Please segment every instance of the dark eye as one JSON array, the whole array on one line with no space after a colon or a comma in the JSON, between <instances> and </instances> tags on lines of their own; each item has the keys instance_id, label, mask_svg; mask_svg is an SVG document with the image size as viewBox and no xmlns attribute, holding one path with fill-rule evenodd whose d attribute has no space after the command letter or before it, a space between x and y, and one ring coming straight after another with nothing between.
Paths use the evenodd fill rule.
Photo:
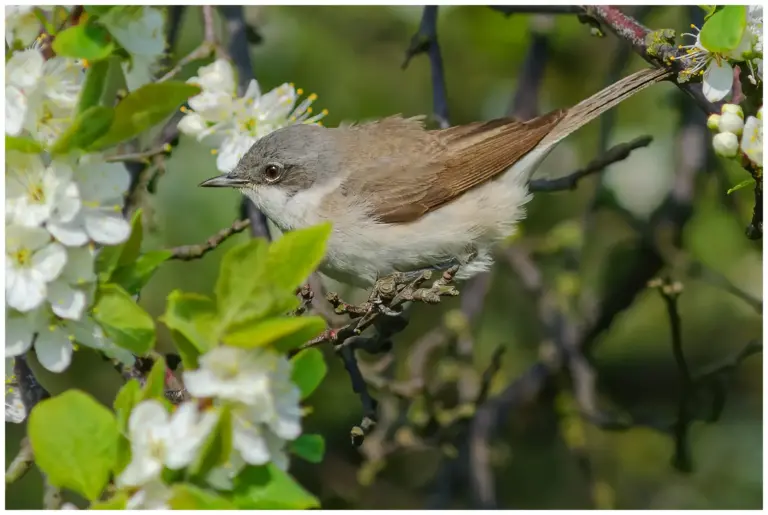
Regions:
<instances>
[{"instance_id":1,"label":"dark eye","mask_svg":"<svg viewBox=\"0 0 768 515\"><path fill-rule=\"evenodd\" d=\"M282 166L278 164L268 164L264 170L264 177L266 181L271 183L277 181L281 177L283 170Z\"/></svg>"}]
</instances>

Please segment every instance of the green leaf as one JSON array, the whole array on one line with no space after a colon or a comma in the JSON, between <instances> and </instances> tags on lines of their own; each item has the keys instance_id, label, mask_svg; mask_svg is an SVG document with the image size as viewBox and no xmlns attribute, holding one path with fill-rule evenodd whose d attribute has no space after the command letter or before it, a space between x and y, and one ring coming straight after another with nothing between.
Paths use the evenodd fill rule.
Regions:
<instances>
[{"instance_id":1,"label":"green leaf","mask_svg":"<svg viewBox=\"0 0 768 515\"><path fill-rule=\"evenodd\" d=\"M319 501L301 486L289 475L270 463L265 466L247 466L236 476L233 501L238 508L243 509L306 509L319 507Z\"/></svg>"},{"instance_id":2,"label":"green leaf","mask_svg":"<svg viewBox=\"0 0 768 515\"><path fill-rule=\"evenodd\" d=\"M227 463L231 456L232 450L232 417L230 409L225 405L220 410L219 418L217 423L206 439L198 453L197 459L190 465L189 470L190 474L194 477L203 477L215 467Z\"/></svg>"},{"instance_id":3,"label":"green leaf","mask_svg":"<svg viewBox=\"0 0 768 515\"><path fill-rule=\"evenodd\" d=\"M117 422L111 411L83 392L76 390L69 390L57 396L41 401L29 414L28 432L36 463L53 485L75 491L91 501L99 498L109 479L117 458L117 442L120 435Z\"/></svg>"},{"instance_id":4,"label":"green leaf","mask_svg":"<svg viewBox=\"0 0 768 515\"><path fill-rule=\"evenodd\" d=\"M180 331L171 330L171 336L176 345L176 349L181 359L184 369L188 370L192 370L199 367L198 359L201 353Z\"/></svg>"},{"instance_id":5,"label":"green leaf","mask_svg":"<svg viewBox=\"0 0 768 515\"><path fill-rule=\"evenodd\" d=\"M215 288L218 309L222 316L225 325L245 318L242 312L245 305L249 303L253 306L256 299L255 292L260 288L264 289L264 267L268 253L268 246L266 241L260 238L256 238L232 248L223 256ZM267 303L271 301L269 295L258 298L259 302Z\"/></svg>"},{"instance_id":6,"label":"green leaf","mask_svg":"<svg viewBox=\"0 0 768 515\"><path fill-rule=\"evenodd\" d=\"M141 400L141 387L137 379L131 379L123 385L117 394L113 405L119 426L122 430L126 428L132 408Z\"/></svg>"},{"instance_id":7,"label":"green leaf","mask_svg":"<svg viewBox=\"0 0 768 515\"><path fill-rule=\"evenodd\" d=\"M318 225L285 233L282 237L270 245L266 268L269 272L271 280L276 287L294 293L295 288L301 285L320 264L325 254L328 239L331 233L332 227L330 223L324 223Z\"/></svg>"},{"instance_id":8,"label":"green leaf","mask_svg":"<svg viewBox=\"0 0 768 515\"><path fill-rule=\"evenodd\" d=\"M123 492L119 492L109 499L104 501L92 503L89 507L89 510L125 510L128 499L127 493Z\"/></svg>"},{"instance_id":9,"label":"green leaf","mask_svg":"<svg viewBox=\"0 0 768 515\"><path fill-rule=\"evenodd\" d=\"M6 134L5 139L5 152L13 150L24 153L39 153L43 151L43 147L36 141L30 138L10 136Z\"/></svg>"},{"instance_id":10,"label":"green leaf","mask_svg":"<svg viewBox=\"0 0 768 515\"><path fill-rule=\"evenodd\" d=\"M729 195L732 193L741 189L743 189L752 185L756 182L754 178L750 178L743 181L731 188L727 190L727 194Z\"/></svg>"},{"instance_id":11,"label":"green leaf","mask_svg":"<svg viewBox=\"0 0 768 515\"><path fill-rule=\"evenodd\" d=\"M291 360L293 365L292 376L292 380L300 389L302 399L310 395L319 385L326 374L327 368L322 354L317 348L310 348L302 351L295 355Z\"/></svg>"},{"instance_id":12,"label":"green leaf","mask_svg":"<svg viewBox=\"0 0 768 515\"><path fill-rule=\"evenodd\" d=\"M98 105L101 99L106 81L109 65L109 61L97 61L88 68L83 86L78 103L77 112L79 114L83 113L89 108Z\"/></svg>"},{"instance_id":13,"label":"green leaf","mask_svg":"<svg viewBox=\"0 0 768 515\"><path fill-rule=\"evenodd\" d=\"M229 328L223 337L224 344L238 347L249 348L272 346L283 352L295 348L321 333L325 329L326 324L323 318L318 316L308 316L304 317L291 317L271 318L251 323L245 322Z\"/></svg>"},{"instance_id":14,"label":"green leaf","mask_svg":"<svg viewBox=\"0 0 768 515\"><path fill-rule=\"evenodd\" d=\"M740 42L746 27L746 6L742 5L729 5L712 14L703 25L699 36L702 46L711 52L723 53L736 48Z\"/></svg>"},{"instance_id":15,"label":"green leaf","mask_svg":"<svg viewBox=\"0 0 768 515\"><path fill-rule=\"evenodd\" d=\"M140 307L124 289L114 284L107 284L99 287L96 304L93 309L93 317L101 326L109 337L115 344L128 350L135 354L144 354L154 347L156 335L153 319L144 309Z\"/></svg>"},{"instance_id":16,"label":"green leaf","mask_svg":"<svg viewBox=\"0 0 768 515\"><path fill-rule=\"evenodd\" d=\"M187 99L200 93L201 89L197 86L178 81L168 81L160 83L151 83L143 86L127 95L115 108L115 119L108 132L95 142L90 148L94 150L112 146L132 138L146 130L163 121L175 112Z\"/></svg>"},{"instance_id":17,"label":"green leaf","mask_svg":"<svg viewBox=\"0 0 768 515\"><path fill-rule=\"evenodd\" d=\"M87 148L107 130L113 122L114 112L112 108L97 105L88 108L77 116L71 126L69 126L53 144L50 151L55 154L65 154L73 150Z\"/></svg>"},{"instance_id":18,"label":"green leaf","mask_svg":"<svg viewBox=\"0 0 768 515\"><path fill-rule=\"evenodd\" d=\"M156 399L158 400L165 399L165 386L166 364L164 359L161 358L156 360L153 365L141 394L140 400Z\"/></svg>"},{"instance_id":19,"label":"green leaf","mask_svg":"<svg viewBox=\"0 0 768 515\"><path fill-rule=\"evenodd\" d=\"M162 250L160 251L152 251L142 254L137 260L130 264L122 266L115 270L112 276L112 281L120 285L130 294L137 294L146 285L160 265L167 261L174 254L170 251Z\"/></svg>"},{"instance_id":20,"label":"green leaf","mask_svg":"<svg viewBox=\"0 0 768 515\"><path fill-rule=\"evenodd\" d=\"M213 491L205 490L191 484L185 483L179 483L172 486L173 493L169 503L170 507L174 510L213 510L218 509L231 510L236 508L230 501L214 492Z\"/></svg>"},{"instance_id":21,"label":"green leaf","mask_svg":"<svg viewBox=\"0 0 768 515\"><path fill-rule=\"evenodd\" d=\"M132 216L131 225L131 233L127 241L119 245L105 247L100 251L96 261L96 269L100 282L109 282L113 273L119 265L132 263L138 257L143 236L142 217L142 209L137 209Z\"/></svg>"},{"instance_id":22,"label":"green leaf","mask_svg":"<svg viewBox=\"0 0 768 515\"><path fill-rule=\"evenodd\" d=\"M704 16L705 21L714 14L717 9L717 5L699 5L698 7L705 11L705 18Z\"/></svg>"},{"instance_id":23,"label":"green leaf","mask_svg":"<svg viewBox=\"0 0 768 515\"><path fill-rule=\"evenodd\" d=\"M321 435L313 434L303 434L289 444L289 449L294 453L307 461L314 463L321 463L325 450L325 443L324 439Z\"/></svg>"},{"instance_id":24,"label":"green leaf","mask_svg":"<svg viewBox=\"0 0 768 515\"><path fill-rule=\"evenodd\" d=\"M52 48L57 55L64 57L86 59L90 61L95 61L107 58L116 47L107 29L90 19L66 29L58 33L52 44Z\"/></svg>"},{"instance_id":25,"label":"green leaf","mask_svg":"<svg viewBox=\"0 0 768 515\"><path fill-rule=\"evenodd\" d=\"M200 353L205 353L217 344L216 330L218 321L215 305L212 300L202 295L191 293L185 293L175 289L168 297L166 311L160 320L170 329L179 333Z\"/></svg>"}]
</instances>

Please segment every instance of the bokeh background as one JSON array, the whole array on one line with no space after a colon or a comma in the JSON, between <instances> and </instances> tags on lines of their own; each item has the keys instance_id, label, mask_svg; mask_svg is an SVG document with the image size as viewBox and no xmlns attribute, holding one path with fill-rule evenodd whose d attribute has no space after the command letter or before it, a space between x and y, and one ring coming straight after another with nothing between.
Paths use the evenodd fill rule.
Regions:
<instances>
[{"instance_id":1,"label":"bokeh background","mask_svg":"<svg viewBox=\"0 0 768 515\"><path fill-rule=\"evenodd\" d=\"M672 467L673 439L646 428L613 433L583 422L578 426L582 450L573 451L572 418L564 416L558 387L547 388L535 401L510 413L493 446L495 480L499 506L506 508L576 508L609 507L632 509L756 509L762 507L762 354L745 361L729 379L727 403L718 423L694 423L689 434L694 470L685 474ZM316 109L328 108L327 125L400 113L411 115L432 113L432 88L427 55L416 56L404 71L400 65L421 17L422 7L245 7L246 18L262 41L249 47L255 74L264 92L287 81L317 94ZM518 87L518 77L535 29L546 34L547 59L537 105L539 113L573 104L604 87L622 44L613 36L595 37L574 15L536 16L521 13L508 17L486 7L440 7L438 31L444 64L452 124L504 116ZM445 462L440 450L394 452L371 484L361 484L362 454L349 443L349 428L360 421L361 407L339 359L325 349L330 374L311 398L306 430L322 434L327 440L326 458L319 466L295 461L292 471L329 508L422 508L441 495L439 471ZM603 174L614 201L641 220L658 207L672 187L678 155L692 150L679 145L680 104L688 101L673 85L661 83L621 104L603 137L597 120L567 140L545 162L538 176L559 177L580 168L599 154L601 148L649 133L654 143L611 167ZM669 325L662 297L648 288L594 343L591 359L597 373L600 400L607 405L668 420L674 417L681 385L671 350ZM713 160L696 175L693 213L682 234L685 252L753 296L762 299L762 245L744 237L754 197L747 188L724 199L724 190L748 177L738 166ZM202 242L238 217L240 200L238 192L201 190L195 185L216 173L213 156L203 147L182 136L149 203L147 250ZM507 350L490 388L493 395L538 360L542 335L534 300L503 258L493 270L481 314L472 322L472 366L482 373L498 344ZM675 275L686 287L680 300L684 349L694 372L724 359L761 335L762 319L750 305L703 280ZM585 238L585 251L576 279L588 289L611 281L611 270L630 257L612 252L635 237L632 229L616 213L600 211ZM529 216L522 225L523 241L543 241L570 224L579 223L592 202L597 176L584 179L575 191L539 194L529 206ZM210 293L225 249L248 236L242 233L200 261L164 264L143 293L141 302L154 316L163 313L166 295L174 289ZM409 327L395 338L394 353L402 360L412 342L443 322L443 315L460 304L451 298L439 306L416 306ZM654 6L643 19L648 26L687 32L694 13L690 7ZM34 471L6 493L8 508L40 508L39 472ZM199 45L203 29L199 8L188 8L173 55L181 57ZM90 358L79 356L76 366L107 403L120 383L110 369L94 375ZM562 259L540 260L549 287L560 285ZM15 453L23 428L6 423L6 465ZM456 508L473 506L459 483L447 506ZM641 58L628 53L621 76L643 67ZM167 330L158 323L159 347L173 350ZM190 77L202 61L185 68L183 76ZM585 455L591 472L582 466Z\"/></svg>"}]
</instances>

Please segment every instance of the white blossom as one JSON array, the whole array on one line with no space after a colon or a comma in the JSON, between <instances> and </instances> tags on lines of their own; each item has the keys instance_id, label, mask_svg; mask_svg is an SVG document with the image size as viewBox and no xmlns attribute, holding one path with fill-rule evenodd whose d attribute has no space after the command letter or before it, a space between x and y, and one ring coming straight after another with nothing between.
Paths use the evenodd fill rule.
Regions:
<instances>
[{"instance_id":1,"label":"white blossom","mask_svg":"<svg viewBox=\"0 0 768 515\"><path fill-rule=\"evenodd\" d=\"M125 219L122 213L124 202L124 196L130 184L130 174L121 164L104 162L97 158L92 162L88 162L75 167L74 178L78 186L82 207L75 217L67 222L52 221L47 224L47 228L56 239L68 246L82 246L90 240L107 245L114 245L125 241L130 234L130 225Z\"/></svg>"},{"instance_id":2,"label":"white blossom","mask_svg":"<svg viewBox=\"0 0 768 515\"><path fill-rule=\"evenodd\" d=\"M741 134L744 127L743 115L741 116L730 112L728 113L723 113L718 126L719 132L730 132L736 134L737 136Z\"/></svg>"},{"instance_id":3,"label":"white blossom","mask_svg":"<svg viewBox=\"0 0 768 515\"><path fill-rule=\"evenodd\" d=\"M277 465L287 467L288 460L284 450L285 441L297 438L301 432L301 422L300 393L298 388L291 380L291 363L283 356L269 349L246 349L219 345L200 358L200 369L184 371L184 382L190 394L196 397L213 398L219 401L229 401L232 407L233 425L233 445L245 462L256 465L272 461Z\"/></svg>"},{"instance_id":4,"label":"white blossom","mask_svg":"<svg viewBox=\"0 0 768 515\"><path fill-rule=\"evenodd\" d=\"M297 105L296 104L303 91L290 84L284 84L262 95L258 83L255 79L250 82L245 94L239 98L237 94L232 65L226 59L219 59L209 65L200 68L197 75L187 81L199 85L202 89L201 93L189 99L190 110L179 124L180 131L212 146L217 156L217 168L224 173L232 170L239 160L256 140L280 128L298 123L313 124L319 122L328 112L324 110L313 117L311 104L318 98L313 94Z\"/></svg>"},{"instance_id":5,"label":"white blossom","mask_svg":"<svg viewBox=\"0 0 768 515\"><path fill-rule=\"evenodd\" d=\"M739 150L739 141L737 136L730 132L722 132L717 134L713 138L713 146L716 153L721 156L726 157L735 157Z\"/></svg>"},{"instance_id":6,"label":"white blossom","mask_svg":"<svg viewBox=\"0 0 768 515\"><path fill-rule=\"evenodd\" d=\"M745 124L740 145L741 150L747 157L751 161L758 166L763 167L763 121L757 117L749 116Z\"/></svg>"},{"instance_id":7,"label":"white blossom","mask_svg":"<svg viewBox=\"0 0 768 515\"><path fill-rule=\"evenodd\" d=\"M48 285L48 293L47 297L54 314L61 318L79 320L82 316L87 306L91 303L95 287L96 275L94 271L95 259L95 248L91 245L81 247L69 248L67 262L60 277Z\"/></svg>"},{"instance_id":8,"label":"white blossom","mask_svg":"<svg viewBox=\"0 0 768 515\"><path fill-rule=\"evenodd\" d=\"M7 220L15 224L31 227L40 226L50 219L66 223L73 219L81 207L77 185L73 181L71 168L66 164L55 161L46 168L39 154L28 154L12 151L6 155L6 212Z\"/></svg>"},{"instance_id":9,"label":"white blossom","mask_svg":"<svg viewBox=\"0 0 768 515\"><path fill-rule=\"evenodd\" d=\"M44 60L42 55L36 48L13 53L5 64L6 86L6 112L5 116L6 126L6 134L15 136L20 134L25 124L30 101L30 96L35 92L43 73Z\"/></svg>"},{"instance_id":10,"label":"white blossom","mask_svg":"<svg viewBox=\"0 0 768 515\"><path fill-rule=\"evenodd\" d=\"M18 42L23 46L27 46L33 42L39 35L42 27L40 22L34 12L35 5L5 5L5 39L9 47L14 48L14 43ZM52 6L39 6L44 12L52 10Z\"/></svg>"},{"instance_id":11,"label":"white blossom","mask_svg":"<svg viewBox=\"0 0 768 515\"><path fill-rule=\"evenodd\" d=\"M179 406L171 416L161 402L154 400L146 400L135 406L129 418L129 436L131 444L131 461L117 479L118 484L125 486L141 486L156 480L164 466L176 470L183 468L192 463L206 438L216 423L218 415L214 409L200 412L196 402L185 402Z\"/></svg>"},{"instance_id":12,"label":"white blossom","mask_svg":"<svg viewBox=\"0 0 768 515\"><path fill-rule=\"evenodd\" d=\"M40 306L46 298L48 291L48 284L58 278L66 263L67 254L65 248L56 242L52 242L50 236L46 230L38 227L27 227L13 224L6 227L6 301L10 307L23 312L30 311Z\"/></svg>"},{"instance_id":13,"label":"white blossom","mask_svg":"<svg viewBox=\"0 0 768 515\"><path fill-rule=\"evenodd\" d=\"M81 320L68 320L58 317L48 309L39 309L30 313L6 315L6 358L24 354L33 346L38 359L46 369L58 373L66 369L70 364L75 343L102 351L111 356L122 356L124 352L106 337L102 329L92 319L85 317Z\"/></svg>"}]
</instances>

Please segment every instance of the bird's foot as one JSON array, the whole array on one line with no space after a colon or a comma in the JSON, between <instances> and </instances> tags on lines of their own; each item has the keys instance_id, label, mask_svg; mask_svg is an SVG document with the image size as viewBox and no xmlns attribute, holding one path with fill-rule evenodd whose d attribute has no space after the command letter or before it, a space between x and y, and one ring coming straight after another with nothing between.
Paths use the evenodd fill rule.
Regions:
<instances>
[{"instance_id":1,"label":"bird's foot","mask_svg":"<svg viewBox=\"0 0 768 515\"><path fill-rule=\"evenodd\" d=\"M459 268L459 264L446 263L446 265L433 268L406 272L398 272L382 278L376 282L369 298L369 302L377 304L384 314L393 315L399 313L393 309L404 302L413 301L419 301L427 303L439 303L442 296L457 296L460 292L450 284ZM441 272L441 276L428 287L420 287L432 278L434 272Z\"/></svg>"}]
</instances>

